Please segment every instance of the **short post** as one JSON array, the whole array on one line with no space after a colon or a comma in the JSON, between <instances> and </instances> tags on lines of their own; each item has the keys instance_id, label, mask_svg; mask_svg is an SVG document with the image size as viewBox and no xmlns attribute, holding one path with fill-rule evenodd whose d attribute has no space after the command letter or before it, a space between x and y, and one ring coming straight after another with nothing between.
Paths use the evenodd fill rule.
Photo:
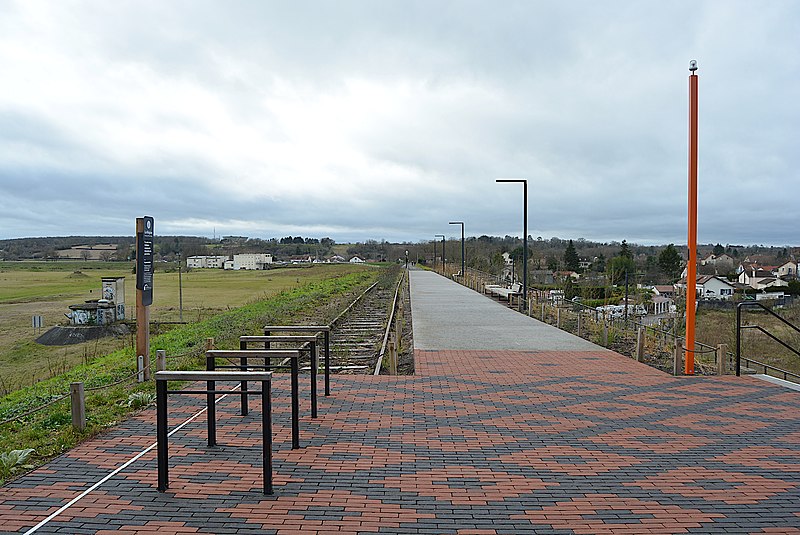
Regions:
<instances>
[{"instance_id":1,"label":"short post","mask_svg":"<svg viewBox=\"0 0 800 535\"><path fill-rule=\"evenodd\" d=\"M560 329L561 325L561 309L560 307L556 307L556 327Z\"/></svg>"},{"instance_id":2,"label":"short post","mask_svg":"<svg viewBox=\"0 0 800 535\"><path fill-rule=\"evenodd\" d=\"M166 371L167 368L166 363L166 350L157 350L157 371Z\"/></svg>"},{"instance_id":3,"label":"short post","mask_svg":"<svg viewBox=\"0 0 800 535\"><path fill-rule=\"evenodd\" d=\"M678 376L682 368L683 344L683 339L676 337L675 341L675 345L673 355L673 375Z\"/></svg>"},{"instance_id":4,"label":"short post","mask_svg":"<svg viewBox=\"0 0 800 535\"><path fill-rule=\"evenodd\" d=\"M317 418L318 414L317 385L318 362L317 357L317 345L316 341L311 341L309 344L310 349L311 395L311 418Z\"/></svg>"},{"instance_id":5,"label":"short post","mask_svg":"<svg viewBox=\"0 0 800 535\"><path fill-rule=\"evenodd\" d=\"M581 311L578 311L577 320L577 336L580 337L582 333L581 334L582 328L582 316Z\"/></svg>"},{"instance_id":6,"label":"short post","mask_svg":"<svg viewBox=\"0 0 800 535\"><path fill-rule=\"evenodd\" d=\"M269 495L273 494L273 487L272 474L273 470L272 449L272 426L271 403L271 381L261 381L262 418L262 463L263 493Z\"/></svg>"},{"instance_id":7,"label":"short post","mask_svg":"<svg viewBox=\"0 0 800 535\"><path fill-rule=\"evenodd\" d=\"M330 396L330 327L324 331L324 343L325 347L324 351L325 373L325 396Z\"/></svg>"},{"instance_id":8,"label":"short post","mask_svg":"<svg viewBox=\"0 0 800 535\"><path fill-rule=\"evenodd\" d=\"M396 333L391 331L390 336L388 343L389 361L389 375L397 375L396 337Z\"/></svg>"},{"instance_id":9,"label":"short post","mask_svg":"<svg viewBox=\"0 0 800 535\"><path fill-rule=\"evenodd\" d=\"M157 429L157 453L158 483L157 488L159 492L165 492L168 487L168 427L167 400L168 396L167 391L167 381L156 380Z\"/></svg>"},{"instance_id":10,"label":"short post","mask_svg":"<svg viewBox=\"0 0 800 535\"><path fill-rule=\"evenodd\" d=\"M637 362L644 362L644 354L645 340L646 332L644 327L639 327L637 333L636 358Z\"/></svg>"},{"instance_id":11,"label":"short post","mask_svg":"<svg viewBox=\"0 0 800 535\"><path fill-rule=\"evenodd\" d=\"M541 321L544 322L545 320L545 305L543 302L541 305Z\"/></svg>"},{"instance_id":12,"label":"short post","mask_svg":"<svg viewBox=\"0 0 800 535\"><path fill-rule=\"evenodd\" d=\"M74 382L70 384L71 412L72 420L72 424L75 429L81 431L85 429L86 425L85 397L84 392L84 382Z\"/></svg>"},{"instance_id":13,"label":"short post","mask_svg":"<svg viewBox=\"0 0 800 535\"><path fill-rule=\"evenodd\" d=\"M395 318L395 325L394 332L397 337L396 343L399 347L399 341L402 331L402 306L400 306L398 313Z\"/></svg>"},{"instance_id":14,"label":"short post","mask_svg":"<svg viewBox=\"0 0 800 535\"><path fill-rule=\"evenodd\" d=\"M216 388L215 381L207 381L207 390L210 392L206 394L207 406L207 432L208 438L207 443L209 447L213 447L217 445L216 440L216 396L213 392ZM211 371L215 370L216 363L214 357L207 354L206 357L207 370ZM206 351L214 350L214 338L206 338Z\"/></svg>"},{"instance_id":15,"label":"short post","mask_svg":"<svg viewBox=\"0 0 800 535\"><path fill-rule=\"evenodd\" d=\"M602 334L602 344L604 347L608 347L609 334L608 329L608 324L604 319L603 323Z\"/></svg>"},{"instance_id":16,"label":"short post","mask_svg":"<svg viewBox=\"0 0 800 535\"><path fill-rule=\"evenodd\" d=\"M137 368L138 372L137 377L137 382L140 383L144 382L144 356L140 354L137 358Z\"/></svg>"},{"instance_id":17,"label":"short post","mask_svg":"<svg viewBox=\"0 0 800 535\"><path fill-rule=\"evenodd\" d=\"M727 344L719 344L716 349L717 375L725 375L727 372Z\"/></svg>"}]
</instances>

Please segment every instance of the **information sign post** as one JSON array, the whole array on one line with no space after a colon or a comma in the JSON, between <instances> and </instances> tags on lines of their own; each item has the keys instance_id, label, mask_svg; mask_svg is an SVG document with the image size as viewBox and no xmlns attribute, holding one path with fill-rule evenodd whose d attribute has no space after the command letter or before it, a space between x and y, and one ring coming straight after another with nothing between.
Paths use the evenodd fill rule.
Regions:
<instances>
[{"instance_id":1,"label":"information sign post","mask_svg":"<svg viewBox=\"0 0 800 535\"><path fill-rule=\"evenodd\" d=\"M152 217L147 216L136 219L136 336L136 350L137 356L143 356L144 380L150 380L149 329L149 307L152 303L153 291L153 253L154 221Z\"/></svg>"}]
</instances>

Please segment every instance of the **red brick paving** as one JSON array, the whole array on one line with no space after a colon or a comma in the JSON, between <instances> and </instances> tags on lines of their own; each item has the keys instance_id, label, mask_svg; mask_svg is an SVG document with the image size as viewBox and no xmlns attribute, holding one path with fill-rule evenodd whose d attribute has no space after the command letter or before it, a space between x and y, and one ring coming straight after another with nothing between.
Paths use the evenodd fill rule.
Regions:
<instances>
[{"instance_id":1,"label":"red brick paving","mask_svg":"<svg viewBox=\"0 0 800 535\"><path fill-rule=\"evenodd\" d=\"M248 417L237 416L237 395L219 402L219 447L209 450L205 444L205 421L202 416L171 438L171 484L167 494L156 493L155 452L149 453L43 527L38 533L135 534L169 533L242 534L423 533L461 535L536 533L568 534L725 533L800 533L800 393L752 378L674 378L608 351L416 351L416 377L333 377L331 398L320 397L319 419L301 418L301 450L290 450L287 380L275 380L275 495L260 494L260 406L255 402ZM3 533L23 533L155 439L154 410L147 410L118 427L0 489L0 511ZM176 405L173 424L200 407L201 399L177 396L170 401Z\"/></svg>"}]
</instances>

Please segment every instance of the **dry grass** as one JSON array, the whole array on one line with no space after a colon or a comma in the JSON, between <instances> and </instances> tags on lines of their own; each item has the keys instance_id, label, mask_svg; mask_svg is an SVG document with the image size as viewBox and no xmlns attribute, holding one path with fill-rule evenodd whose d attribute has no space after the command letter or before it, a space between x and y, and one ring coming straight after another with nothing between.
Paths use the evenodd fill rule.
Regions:
<instances>
[{"instance_id":1,"label":"dry grass","mask_svg":"<svg viewBox=\"0 0 800 535\"><path fill-rule=\"evenodd\" d=\"M9 269L7 263L0 272L0 394L57 374L78 364L133 344L133 337L108 338L70 346L48 347L34 343L38 334L31 328L31 316L43 315L45 329L67 323L68 306L100 297L101 277L125 277L126 314L131 320L135 313L135 277L127 266L118 266L114 269L96 269L85 271L86 277L76 276L72 265L64 265L62 271L56 270L60 264L47 263L45 272L37 263L26 262ZM347 265L318 265L301 268L285 268L266 271L229 271L196 269L181 275L183 291L183 320L189 322L199 321L222 311L274 295L301 285L349 272L370 267ZM151 307L151 321L178 321L180 317L179 302L178 272L155 273L154 303Z\"/></svg>"},{"instance_id":2,"label":"dry grass","mask_svg":"<svg viewBox=\"0 0 800 535\"><path fill-rule=\"evenodd\" d=\"M800 373L800 357L755 329L747 329L742 331L742 356L796 373ZM727 344L729 352L736 352L736 324L735 311L705 311L698 315L697 324L698 341L710 345ZM800 334L767 313L748 310L742 314L743 325L759 325L795 349L800 350ZM796 305L775 311L783 318L795 325L800 326L800 307Z\"/></svg>"}]
</instances>

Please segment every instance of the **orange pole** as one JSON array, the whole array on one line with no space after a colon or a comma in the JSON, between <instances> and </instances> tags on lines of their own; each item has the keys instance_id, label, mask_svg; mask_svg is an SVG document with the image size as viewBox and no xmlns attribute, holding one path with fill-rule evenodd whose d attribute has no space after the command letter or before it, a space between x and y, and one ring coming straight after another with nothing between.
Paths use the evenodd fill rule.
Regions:
<instances>
[{"instance_id":1,"label":"orange pole","mask_svg":"<svg viewBox=\"0 0 800 535\"><path fill-rule=\"evenodd\" d=\"M689 78L690 97L689 126L689 155L688 188L688 256L686 294L686 321L685 360L684 373L691 376L694 372L696 290L697 244L697 199L698 195L697 178L698 152L697 144L698 112L698 77L695 73L696 69L696 63L692 63L693 70Z\"/></svg>"}]
</instances>

